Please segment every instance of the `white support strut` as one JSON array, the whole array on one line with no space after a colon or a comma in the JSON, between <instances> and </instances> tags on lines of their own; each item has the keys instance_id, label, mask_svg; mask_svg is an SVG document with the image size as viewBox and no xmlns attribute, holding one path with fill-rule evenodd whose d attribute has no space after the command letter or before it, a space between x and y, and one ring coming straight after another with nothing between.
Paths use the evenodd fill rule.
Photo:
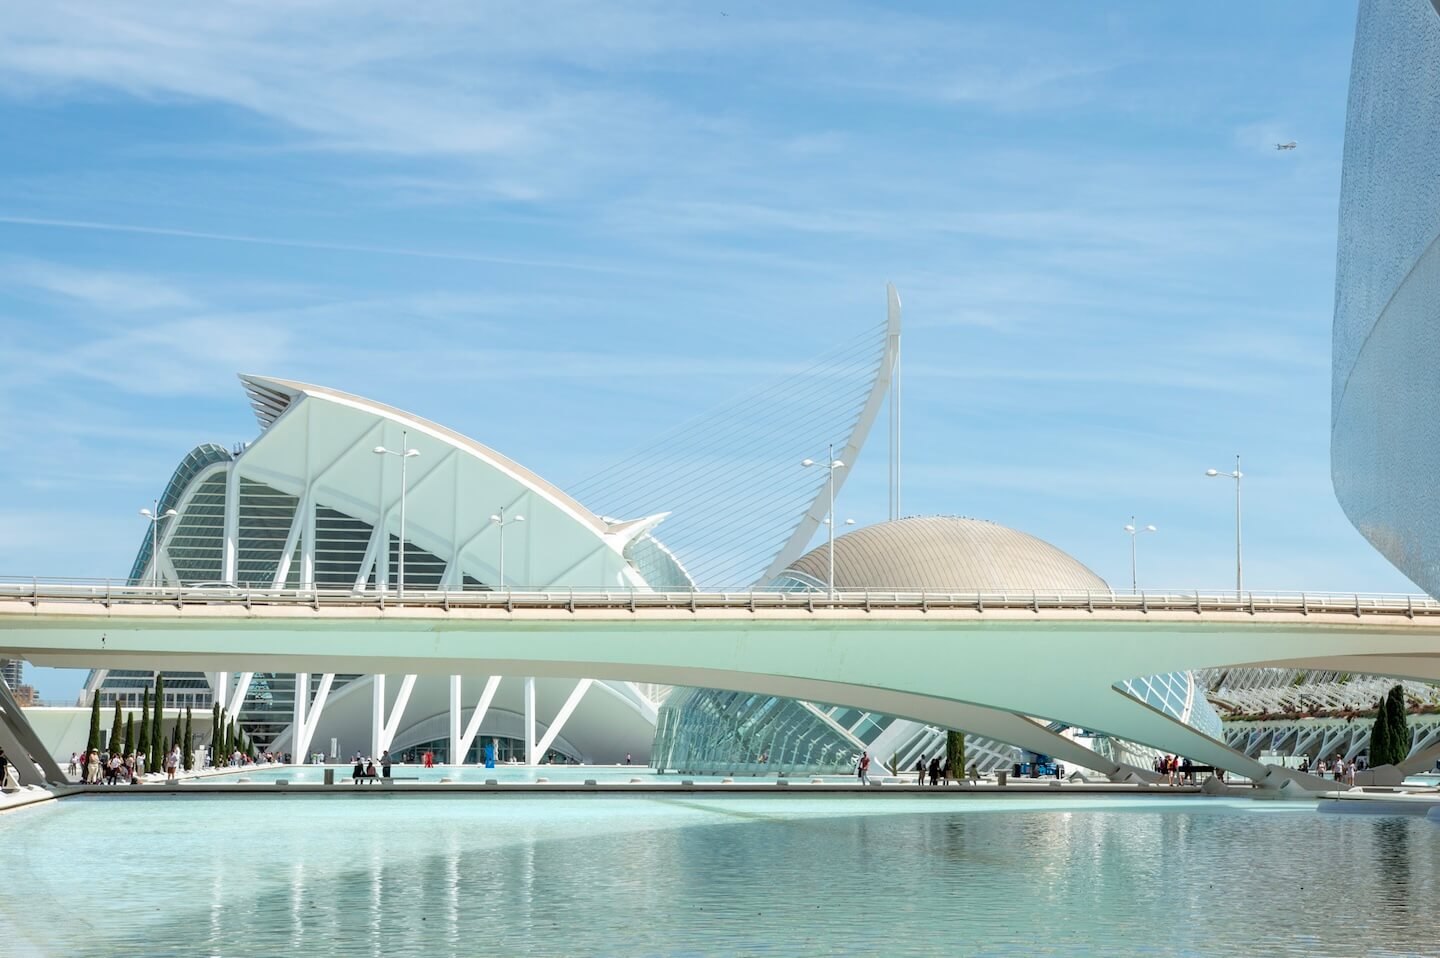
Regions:
<instances>
[{"instance_id":1,"label":"white support strut","mask_svg":"<svg viewBox=\"0 0 1440 958\"><path fill-rule=\"evenodd\" d=\"M454 715L458 734L452 742L451 764L464 764L464 760L477 736L484 718L493 700L501 680L501 676L489 676L477 705L463 731L459 730L459 714L458 707ZM458 675L452 678L452 687L456 692L458 702Z\"/></svg>"},{"instance_id":2,"label":"white support strut","mask_svg":"<svg viewBox=\"0 0 1440 958\"><path fill-rule=\"evenodd\" d=\"M373 748L377 759L388 749L399 729L399 724L403 716L417 678L417 674L406 674L403 678L393 707L387 717L385 713L384 692L384 676L377 674L374 679L375 696L374 703L375 710L372 727L374 731Z\"/></svg>"},{"instance_id":3,"label":"white support strut","mask_svg":"<svg viewBox=\"0 0 1440 958\"><path fill-rule=\"evenodd\" d=\"M542 758L553 743L566 722L574 711L585 694L593 683L593 679L585 678L578 682L536 746L536 754L538 758Z\"/></svg>"}]
</instances>

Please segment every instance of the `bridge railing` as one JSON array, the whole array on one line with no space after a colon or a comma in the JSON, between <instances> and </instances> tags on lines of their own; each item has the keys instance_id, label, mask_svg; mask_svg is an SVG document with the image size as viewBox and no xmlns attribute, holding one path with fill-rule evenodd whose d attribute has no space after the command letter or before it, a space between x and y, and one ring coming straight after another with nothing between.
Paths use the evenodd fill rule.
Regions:
<instances>
[{"instance_id":1,"label":"bridge railing","mask_svg":"<svg viewBox=\"0 0 1440 958\"><path fill-rule=\"evenodd\" d=\"M449 609L631 610L654 609L805 610L969 610L980 612L1003 610L1113 612L1236 612L1258 615L1269 613L1340 613L1358 616L1440 616L1440 603L1429 597L1404 594L1198 590L1055 592L1028 591L955 593L923 590L849 589L832 593L763 590L729 592L596 588L483 590L436 590L407 587L402 598L393 590L299 589L208 583L189 585L143 585L124 580L27 577L0 577L0 603L76 602L102 605L255 606L328 608L396 606Z\"/></svg>"}]
</instances>

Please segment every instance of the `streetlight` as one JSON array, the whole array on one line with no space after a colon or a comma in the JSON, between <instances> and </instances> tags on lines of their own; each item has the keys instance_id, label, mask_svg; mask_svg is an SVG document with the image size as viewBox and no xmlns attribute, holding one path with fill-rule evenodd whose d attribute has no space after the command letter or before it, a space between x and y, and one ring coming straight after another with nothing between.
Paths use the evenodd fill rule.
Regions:
<instances>
[{"instance_id":1,"label":"streetlight","mask_svg":"<svg viewBox=\"0 0 1440 958\"><path fill-rule=\"evenodd\" d=\"M401 479L398 552L397 600L403 600L404 586L406 505L407 467L408 459L420 455L419 451L408 447L408 431L402 430L401 451L391 450L382 445L375 446L373 452L378 455L388 455L400 457L402 469Z\"/></svg>"},{"instance_id":2,"label":"streetlight","mask_svg":"<svg viewBox=\"0 0 1440 958\"><path fill-rule=\"evenodd\" d=\"M504 510L502 506L496 514L492 514L490 518L491 523L499 526L499 577L498 588L505 588L504 563L504 531L506 526L516 523L524 522L526 518L522 515L515 515L507 520L504 515Z\"/></svg>"},{"instance_id":3,"label":"streetlight","mask_svg":"<svg viewBox=\"0 0 1440 958\"><path fill-rule=\"evenodd\" d=\"M166 510L163 514L158 511L158 500L153 500L155 507L153 512L150 508L141 508L138 513L150 521L152 534L152 586L159 587L160 559L158 549L158 528L160 523L166 519L173 518L179 513L173 508Z\"/></svg>"},{"instance_id":4,"label":"streetlight","mask_svg":"<svg viewBox=\"0 0 1440 958\"><path fill-rule=\"evenodd\" d=\"M1132 540L1132 593L1138 593L1136 569L1136 541L1140 533L1154 533L1158 530L1153 524L1142 527L1138 527L1134 516L1132 515L1130 523L1124 526L1124 530L1129 534Z\"/></svg>"},{"instance_id":5,"label":"streetlight","mask_svg":"<svg viewBox=\"0 0 1440 958\"><path fill-rule=\"evenodd\" d=\"M844 467L844 462L834 458L833 443L828 445L827 463L818 463L808 458L803 460L801 466L806 467L821 466L827 468L829 491L829 507L825 521L829 531L828 556L827 593L832 599L834 595L834 529L830 519L834 511L835 485L835 471Z\"/></svg>"},{"instance_id":6,"label":"streetlight","mask_svg":"<svg viewBox=\"0 0 1440 958\"><path fill-rule=\"evenodd\" d=\"M1240 455L1236 454L1234 472L1220 472L1213 468L1206 470L1205 476L1213 478L1229 478L1235 480L1235 501L1236 583L1237 599L1243 594L1242 538L1241 533L1241 481L1243 477L1240 467Z\"/></svg>"}]
</instances>

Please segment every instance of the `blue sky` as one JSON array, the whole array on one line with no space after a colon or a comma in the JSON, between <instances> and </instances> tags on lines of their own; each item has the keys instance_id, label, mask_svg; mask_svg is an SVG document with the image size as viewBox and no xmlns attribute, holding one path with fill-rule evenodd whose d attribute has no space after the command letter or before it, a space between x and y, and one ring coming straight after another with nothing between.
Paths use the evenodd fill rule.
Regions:
<instances>
[{"instance_id":1,"label":"blue sky","mask_svg":"<svg viewBox=\"0 0 1440 958\"><path fill-rule=\"evenodd\" d=\"M1329 368L1337 199L1354 4L961 4L421 4L315 2L296 5L47 4L9 10L0 48L0 417L0 574L126 575L145 524L137 515L193 443L249 440L257 429L233 374L251 371L323 383L410 409L474 436L562 483L586 475L614 453L782 372L883 319L883 283L895 281L906 303L905 511L988 517L1050 539L1118 585L1129 580L1128 516L1161 527L1142 543L1142 585L1217 588L1233 580L1232 489L1201 474L1245 455L1247 584L1259 589L1410 591L1412 587L1354 533L1333 500L1328 467ZM842 513L870 522L886 513L882 434L842 495ZM70 680L42 674L42 693L69 694Z\"/></svg>"}]
</instances>

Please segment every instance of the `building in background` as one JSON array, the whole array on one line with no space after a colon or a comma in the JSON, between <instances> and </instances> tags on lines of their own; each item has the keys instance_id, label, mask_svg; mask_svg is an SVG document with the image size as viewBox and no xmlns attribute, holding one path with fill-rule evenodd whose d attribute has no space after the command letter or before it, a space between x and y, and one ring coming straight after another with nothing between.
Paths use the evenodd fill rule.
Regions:
<instances>
[{"instance_id":1,"label":"building in background","mask_svg":"<svg viewBox=\"0 0 1440 958\"><path fill-rule=\"evenodd\" d=\"M240 377L262 429L256 440L232 450L215 444L198 445L178 465L158 504L162 519L154 543L147 529L131 571L132 582L175 585L199 594L218 585L399 593L402 558L405 591L573 588L663 590L748 586L802 554L824 518L831 477L798 464L832 447L847 464L833 473L836 489L843 485L888 394L899 351L899 298L890 288L886 320L776 380L625 454L618 447L616 464L563 490L506 457L447 428L384 405L324 387L257 376ZM496 745L501 758L603 762L648 759L659 704L672 690L664 685L472 675L439 680L430 677L166 672L166 705L206 708L218 700L261 747L297 754L432 750L445 761L455 752L477 758L481 743ZM95 670L80 703L137 705L154 673ZM376 454L377 447L414 457Z\"/></svg>"},{"instance_id":2,"label":"building in background","mask_svg":"<svg viewBox=\"0 0 1440 958\"><path fill-rule=\"evenodd\" d=\"M943 753L947 730L918 721L835 705L723 690L681 689L672 694L661 707L653 760L657 767L692 773L834 773L850 771L860 751L869 751L873 761L909 770L919 756ZM829 543L810 551L783 570L770 584L772 588L800 592L849 591L1011 594L1110 592L1108 585L1085 565L1042 539L991 522L961 517L911 517L865 527L835 538L832 581ZM1220 720L1189 672L1142 677L1120 683L1120 689L1214 738L1220 738ZM1058 723L1036 722L1119 763L1148 766L1156 754L1153 749ZM969 734L966 740L966 761L985 773L1037 757L1005 743Z\"/></svg>"},{"instance_id":3,"label":"building in background","mask_svg":"<svg viewBox=\"0 0 1440 958\"><path fill-rule=\"evenodd\" d=\"M1431 0L1374 0L1360 5L1352 64L1341 186L1333 343L1331 467L1336 497L1352 523L1390 562L1431 595L1440 596L1440 495L1435 494L1440 465L1440 208L1440 15Z\"/></svg>"}]
</instances>

